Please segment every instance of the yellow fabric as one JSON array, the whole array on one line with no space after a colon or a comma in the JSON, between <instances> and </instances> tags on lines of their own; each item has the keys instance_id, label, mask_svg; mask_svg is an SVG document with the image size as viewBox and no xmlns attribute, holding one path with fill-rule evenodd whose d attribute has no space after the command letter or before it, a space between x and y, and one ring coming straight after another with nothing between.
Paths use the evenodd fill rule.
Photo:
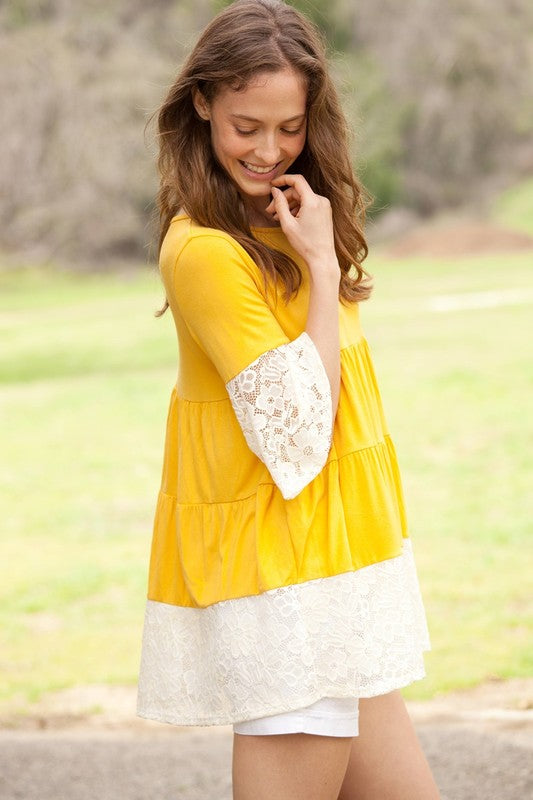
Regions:
<instances>
[{"instance_id":1,"label":"yellow fabric","mask_svg":"<svg viewBox=\"0 0 533 800\"><path fill-rule=\"evenodd\" d=\"M367 342L362 335L357 304L340 304L341 388L331 450L325 468L295 499L285 501L264 464L248 449L224 385L264 352L296 338L305 329L309 297L309 284L306 264L291 247L281 229L255 228L255 236L292 255L302 268L304 279L297 297L286 304L270 283L266 293L262 273L241 246L226 233L196 226L183 214L173 219L161 250L160 271L176 326L179 348L179 375L170 397L161 485L154 521L148 596L151 600L182 606L203 607L219 601L263 592L269 589L351 571L401 554L403 537L408 537L400 479L394 447L387 430Z\"/></svg>"}]
</instances>

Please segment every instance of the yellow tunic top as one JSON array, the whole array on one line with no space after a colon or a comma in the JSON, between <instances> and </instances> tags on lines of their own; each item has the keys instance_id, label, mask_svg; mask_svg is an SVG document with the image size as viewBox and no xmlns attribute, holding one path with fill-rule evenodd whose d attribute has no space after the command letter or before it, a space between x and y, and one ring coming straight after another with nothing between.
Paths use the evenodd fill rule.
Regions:
<instances>
[{"instance_id":1,"label":"yellow tunic top","mask_svg":"<svg viewBox=\"0 0 533 800\"><path fill-rule=\"evenodd\" d=\"M199 608L230 599L260 594L268 590L352 571L401 555L403 540L408 537L400 479L394 447L389 435L367 343L361 331L358 304L340 304L341 387L330 452L323 470L293 499L285 500L264 463L250 449L239 425L227 392L227 384L263 353L293 341L305 330L309 298L309 277L306 263L289 244L281 228L253 228L256 237L291 255L303 272L303 283L296 297L286 304L280 288L269 282L266 290L262 273L247 252L229 235L218 230L199 227L186 215L177 215L172 221L161 250L160 271L177 330L180 370L170 398L161 486L155 515L149 579L149 600L176 606Z\"/></svg>"}]
</instances>

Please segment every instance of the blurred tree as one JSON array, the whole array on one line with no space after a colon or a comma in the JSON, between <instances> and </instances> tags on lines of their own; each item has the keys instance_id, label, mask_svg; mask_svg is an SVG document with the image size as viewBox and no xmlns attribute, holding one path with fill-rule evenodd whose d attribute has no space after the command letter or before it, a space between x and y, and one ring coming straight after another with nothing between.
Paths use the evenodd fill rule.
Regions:
<instances>
[{"instance_id":1,"label":"blurred tree","mask_svg":"<svg viewBox=\"0 0 533 800\"><path fill-rule=\"evenodd\" d=\"M3 184L10 187L0 203L1 247L41 261L56 257L102 264L114 258L143 257L144 244L153 239L150 219L156 188L153 148L147 148L143 136L144 123L157 106L172 78L172 67L176 68L196 35L213 13L209 0L187 0L178 4L169 0L157 0L149 6L138 0L73 2L66 0L10 0L0 8L0 32L2 47L0 78L4 114L0 120L0 174Z\"/></svg>"},{"instance_id":2,"label":"blurred tree","mask_svg":"<svg viewBox=\"0 0 533 800\"><path fill-rule=\"evenodd\" d=\"M406 110L388 88L384 80L379 63L368 53L338 55L332 63L333 75L341 97L341 101L353 133L352 142L352 154L355 170L375 200L368 212L373 216L401 199L400 173L402 148L402 132Z\"/></svg>"},{"instance_id":3,"label":"blurred tree","mask_svg":"<svg viewBox=\"0 0 533 800\"><path fill-rule=\"evenodd\" d=\"M405 0L400 4L387 0L342 4L349 15L353 48L368 48L381 65L390 91L409 113L401 116L403 150L401 161L402 200L427 214L442 206L468 201L486 189L486 178L503 171L509 178L526 168L533 170L531 135L533 128L533 106L530 101L533 60L533 5L527 0L446 0Z\"/></svg>"},{"instance_id":4,"label":"blurred tree","mask_svg":"<svg viewBox=\"0 0 533 800\"><path fill-rule=\"evenodd\" d=\"M143 125L158 105L194 38L225 0L59 0L5 0L0 5L0 90L2 94L0 177L5 190L0 201L0 248L33 258L107 263L112 257L143 257L147 241L152 241L151 214L156 189L155 142L144 143ZM319 25L327 40L331 64L354 133L354 162L375 199L375 212L399 202L423 213L487 195L491 189L533 170L533 106L529 100L533 58L533 3L525 0L405 0L291 0Z\"/></svg>"}]
</instances>

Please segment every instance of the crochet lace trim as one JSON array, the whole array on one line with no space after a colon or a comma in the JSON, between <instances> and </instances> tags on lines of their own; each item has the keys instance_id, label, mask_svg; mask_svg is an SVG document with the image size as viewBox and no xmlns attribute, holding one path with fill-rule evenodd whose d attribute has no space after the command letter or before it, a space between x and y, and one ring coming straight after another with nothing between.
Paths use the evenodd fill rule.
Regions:
<instances>
[{"instance_id":1,"label":"crochet lace trim","mask_svg":"<svg viewBox=\"0 0 533 800\"><path fill-rule=\"evenodd\" d=\"M297 339L264 353L225 385L235 413L249 447L267 467L285 499L294 498L312 480L319 474L326 462L331 445L333 424L330 386L328 377L317 349L309 335L304 331Z\"/></svg>"}]
</instances>

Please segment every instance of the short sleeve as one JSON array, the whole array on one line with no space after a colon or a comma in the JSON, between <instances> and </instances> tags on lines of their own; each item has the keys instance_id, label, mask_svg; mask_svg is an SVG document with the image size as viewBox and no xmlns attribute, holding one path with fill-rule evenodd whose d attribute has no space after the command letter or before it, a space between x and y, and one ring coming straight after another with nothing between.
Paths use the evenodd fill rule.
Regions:
<instances>
[{"instance_id":1,"label":"short sleeve","mask_svg":"<svg viewBox=\"0 0 533 800\"><path fill-rule=\"evenodd\" d=\"M178 308L192 336L208 356L226 383L266 351L290 342L271 310L260 288L262 276L258 268L241 248L223 236L215 234L204 234L190 238L177 256L172 277L172 287Z\"/></svg>"},{"instance_id":2,"label":"short sleeve","mask_svg":"<svg viewBox=\"0 0 533 800\"><path fill-rule=\"evenodd\" d=\"M220 235L206 234L188 239L176 259L170 287L179 311L191 335L210 359L222 378L248 446L264 463L285 499L293 498L321 471L327 459L332 437L332 411L330 386L326 371L312 339L304 332L291 342L272 312L261 290L262 276L256 265L238 245Z\"/></svg>"}]
</instances>

